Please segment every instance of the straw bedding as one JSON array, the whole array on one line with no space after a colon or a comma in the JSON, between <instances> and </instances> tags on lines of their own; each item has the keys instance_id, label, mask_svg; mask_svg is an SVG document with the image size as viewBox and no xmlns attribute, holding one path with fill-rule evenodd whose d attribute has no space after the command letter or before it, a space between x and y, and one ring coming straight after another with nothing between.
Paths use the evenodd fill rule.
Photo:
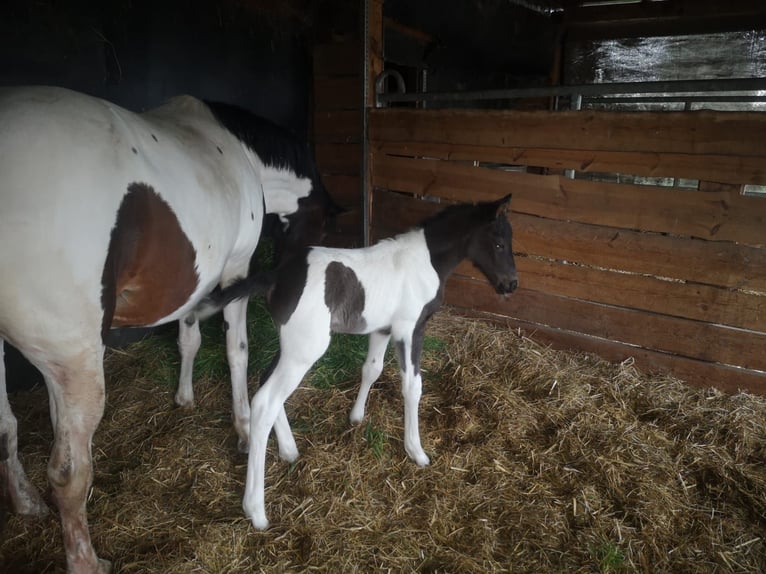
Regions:
<instances>
[{"instance_id":1,"label":"straw bedding","mask_svg":"<svg viewBox=\"0 0 766 574\"><path fill-rule=\"evenodd\" d=\"M203 374L196 380L197 406L192 412L172 406L176 371L145 351L112 351L107 358L108 399L106 413L94 441L95 479L88 506L96 550L121 572L204 573L277 572L766 572L766 399L694 389L668 377L647 377L627 363L612 365L591 355L552 351L501 326L442 312L431 321L423 364L425 387L420 409L422 442L433 463L423 470L407 459L403 448L402 407L396 363L390 359L380 382L372 391L364 424L352 428L346 420L356 392L361 361L356 358L353 373L322 389L308 382L289 400L288 411L302 457L293 466L278 460L273 439L267 457L266 500L272 527L266 532L254 531L240 509L246 459L236 452L230 418L230 392L225 371ZM21 573L62 572L65 566L56 511L39 520L8 516L0 543L0 571ZM33 482L46 492L45 464L52 439L44 388L11 396L20 424L20 453Z\"/></svg>"}]
</instances>

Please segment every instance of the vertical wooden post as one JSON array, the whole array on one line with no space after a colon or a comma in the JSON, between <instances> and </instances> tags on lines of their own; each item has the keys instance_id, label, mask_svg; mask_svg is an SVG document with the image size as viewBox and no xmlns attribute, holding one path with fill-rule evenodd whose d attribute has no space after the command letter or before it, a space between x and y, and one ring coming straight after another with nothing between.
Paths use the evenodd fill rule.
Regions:
<instances>
[{"instance_id":1,"label":"vertical wooden post","mask_svg":"<svg viewBox=\"0 0 766 574\"><path fill-rule=\"evenodd\" d=\"M383 56L383 0L363 0L364 5L363 14L364 69L363 144L363 188L362 192L363 220L363 235L364 245L370 245L370 232L372 209L372 151L369 143L368 128L368 113L375 105L375 80L383 70L384 65Z\"/></svg>"}]
</instances>

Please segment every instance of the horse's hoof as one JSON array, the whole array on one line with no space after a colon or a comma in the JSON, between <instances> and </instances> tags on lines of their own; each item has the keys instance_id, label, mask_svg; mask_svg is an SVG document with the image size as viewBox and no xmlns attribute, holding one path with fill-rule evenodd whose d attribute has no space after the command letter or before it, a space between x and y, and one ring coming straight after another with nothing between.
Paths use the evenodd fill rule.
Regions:
<instances>
[{"instance_id":1,"label":"horse's hoof","mask_svg":"<svg viewBox=\"0 0 766 574\"><path fill-rule=\"evenodd\" d=\"M110 561L103 559L98 558L97 574L109 574L112 570L112 565Z\"/></svg>"},{"instance_id":2,"label":"horse's hoof","mask_svg":"<svg viewBox=\"0 0 766 574\"><path fill-rule=\"evenodd\" d=\"M181 408L190 410L194 409L195 404L194 401L194 397L190 398L182 396L175 394L174 401L177 406Z\"/></svg>"},{"instance_id":3,"label":"horse's hoof","mask_svg":"<svg viewBox=\"0 0 766 574\"><path fill-rule=\"evenodd\" d=\"M238 452L242 454L247 454L249 451L249 441L241 438L238 439L237 448Z\"/></svg>"}]
</instances>

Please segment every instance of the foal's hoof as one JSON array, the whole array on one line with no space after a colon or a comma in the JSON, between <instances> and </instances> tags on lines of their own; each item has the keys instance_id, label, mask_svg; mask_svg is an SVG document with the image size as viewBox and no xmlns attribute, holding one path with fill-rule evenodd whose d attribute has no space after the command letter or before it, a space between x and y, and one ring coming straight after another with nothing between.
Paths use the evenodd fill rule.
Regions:
<instances>
[{"instance_id":1,"label":"foal's hoof","mask_svg":"<svg viewBox=\"0 0 766 574\"><path fill-rule=\"evenodd\" d=\"M50 512L39 493L34 487L27 483L21 486L15 496L12 496L11 505L13 512L21 516L41 517L45 516Z\"/></svg>"},{"instance_id":2,"label":"foal's hoof","mask_svg":"<svg viewBox=\"0 0 766 574\"><path fill-rule=\"evenodd\" d=\"M109 574L112 570L112 565L110 561L103 559L98 558L97 573L100 574Z\"/></svg>"},{"instance_id":3,"label":"foal's hoof","mask_svg":"<svg viewBox=\"0 0 766 574\"><path fill-rule=\"evenodd\" d=\"M238 452L242 454L247 454L249 451L249 441L241 438L238 439L237 448Z\"/></svg>"},{"instance_id":4,"label":"foal's hoof","mask_svg":"<svg viewBox=\"0 0 766 574\"><path fill-rule=\"evenodd\" d=\"M174 402L179 408L191 410L194 409L195 404L194 403L194 398L187 397L176 394L174 398Z\"/></svg>"}]
</instances>

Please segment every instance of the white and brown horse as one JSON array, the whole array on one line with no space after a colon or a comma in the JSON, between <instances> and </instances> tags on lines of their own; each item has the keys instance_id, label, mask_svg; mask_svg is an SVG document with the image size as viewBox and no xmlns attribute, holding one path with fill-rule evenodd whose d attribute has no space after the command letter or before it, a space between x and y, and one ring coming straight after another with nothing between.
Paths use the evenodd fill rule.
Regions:
<instances>
[{"instance_id":1,"label":"white and brown horse","mask_svg":"<svg viewBox=\"0 0 766 574\"><path fill-rule=\"evenodd\" d=\"M235 108L181 96L160 107L138 115L99 99L58 88L32 87L0 90L0 280L0 358L4 339L15 345L43 374L49 394L54 443L47 472L61 519L68 571L75 574L108 572L109 563L97 557L91 543L86 514L86 496L92 480L91 440L104 410L103 336L113 327L157 325L186 318L205 294L246 274L261 233L265 212L275 213L287 229L287 242L299 245L306 230L316 230L329 203L307 152L277 127ZM44 514L46 507L25 474L17 456L17 424L7 399L3 364L0 359L0 485L16 513ZM243 448L247 443L249 412L245 375L247 359L244 301L238 301L224 308L234 400L234 418ZM196 320L181 321L179 344L184 359L177 402L191 404L191 365L200 341Z\"/></svg>"},{"instance_id":2,"label":"white and brown horse","mask_svg":"<svg viewBox=\"0 0 766 574\"><path fill-rule=\"evenodd\" d=\"M441 305L447 278L461 261L467 258L479 268L499 294L509 294L517 288L518 282L512 248L512 230L507 218L510 195L494 202L449 206L416 229L364 249L309 248L285 261L274 274L252 275L205 299L195 311L205 317L236 297L245 297L252 293L267 294L270 312L279 329L280 351L265 377L265 382L252 398L251 441L243 508L255 527L262 530L268 526L264 502L264 484L266 445L269 433L274 428L281 458L291 462L297 458L298 452L284 409L284 402L299 385L304 375L324 353L330 342L331 332L369 334L369 350L362 372L361 389L349 417L353 424L362 421L369 389L382 373L385 350L391 337L395 341L401 374L404 403L404 444L407 455L421 467L430 462L421 445L418 424L418 406L422 388L420 359L426 322Z\"/></svg>"}]
</instances>

